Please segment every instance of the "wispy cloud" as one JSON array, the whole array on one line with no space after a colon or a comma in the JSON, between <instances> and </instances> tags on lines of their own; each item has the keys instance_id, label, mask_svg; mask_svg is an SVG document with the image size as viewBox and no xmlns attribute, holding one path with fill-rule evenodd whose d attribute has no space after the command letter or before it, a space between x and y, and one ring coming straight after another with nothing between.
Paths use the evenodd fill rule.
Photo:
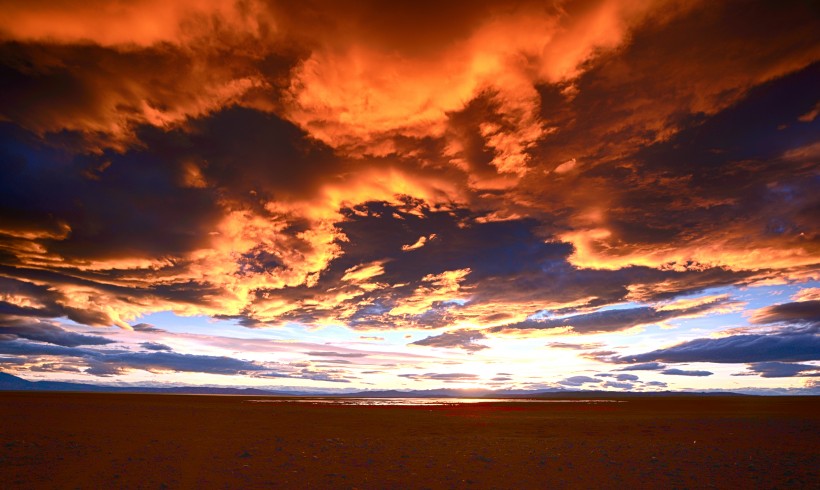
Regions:
<instances>
[{"instance_id":1,"label":"wispy cloud","mask_svg":"<svg viewBox=\"0 0 820 490\"><path fill-rule=\"evenodd\" d=\"M463 329L428 337L411 343L411 345L417 345L434 347L457 348L473 352L488 348L487 346L476 342L477 340L481 340L487 337L479 331Z\"/></svg>"}]
</instances>

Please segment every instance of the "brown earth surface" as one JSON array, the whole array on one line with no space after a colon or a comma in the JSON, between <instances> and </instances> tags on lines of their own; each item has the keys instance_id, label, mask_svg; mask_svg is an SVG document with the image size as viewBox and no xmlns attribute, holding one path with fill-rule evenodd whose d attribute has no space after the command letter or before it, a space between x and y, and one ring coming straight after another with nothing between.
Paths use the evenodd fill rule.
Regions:
<instances>
[{"instance_id":1,"label":"brown earth surface","mask_svg":"<svg viewBox=\"0 0 820 490\"><path fill-rule=\"evenodd\" d=\"M0 483L5 488L487 488L820 488L820 397L705 397L630 399L621 403L491 403L431 407L310 405L303 403L253 403L257 397L0 392Z\"/></svg>"}]
</instances>

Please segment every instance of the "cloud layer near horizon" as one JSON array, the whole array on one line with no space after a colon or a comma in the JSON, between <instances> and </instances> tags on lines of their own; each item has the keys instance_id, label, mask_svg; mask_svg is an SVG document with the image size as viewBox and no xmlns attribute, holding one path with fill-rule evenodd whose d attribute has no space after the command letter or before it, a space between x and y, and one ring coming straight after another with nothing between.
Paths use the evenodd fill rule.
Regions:
<instances>
[{"instance_id":1,"label":"cloud layer near horizon","mask_svg":"<svg viewBox=\"0 0 820 490\"><path fill-rule=\"evenodd\" d=\"M429 330L430 334L407 343L415 348L456 349L482 356L494 350L494 340L560 333L579 335L632 332L651 326L742 311L744 303L727 295L698 296L709 289L816 281L820 242L817 225L820 144L816 88L820 73L816 10L806 3L665 1L469 2L401 2L388 9L372 1L342 8L337 2L211 1L139 2L0 2L0 160L0 338L12 342L43 342L68 348L107 343L53 322L129 329L144 315L164 311L232 320L251 328L299 326L309 329L335 325L358 331ZM617 355L580 353L588 358L638 362L750 362L753 374L788 372L770 362L817 361L816 349L800 355L747 354L780 338L778 332L757 332ZM814 302L810 292L800 301L763 307L748 319L751 325L793 325ZM174 354L157 343L142 346L157 358ZM817 331L802 331L804 347L817 341Z\"/></svg>"}]
</instances>

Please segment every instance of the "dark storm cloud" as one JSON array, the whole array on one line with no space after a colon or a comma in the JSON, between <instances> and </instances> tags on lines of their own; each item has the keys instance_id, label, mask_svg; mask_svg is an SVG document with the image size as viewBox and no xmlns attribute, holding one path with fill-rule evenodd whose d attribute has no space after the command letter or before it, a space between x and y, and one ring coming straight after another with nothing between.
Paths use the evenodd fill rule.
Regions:
<instances>
[{"instance_id":1,"label":"dark storm cloud","mask_svg":"<svg viewBox=\"0 0 820 490\"><path fill-rule=\"evenodd\" d=\"M92 351L88 349L71 348L52 344L36 343L26 342L18 340L4 341L0 343L0 354L31 356L55 356L78 357L91 356L96 355L96 351Z\"/></svg>"},{"instance_id":2,"label":"dark storm cloud","mask_svg":"<svg viewBox=\"0 0 820 490\"><path fill-rule=\"evenodd\" d=\"M177 182L178 164L171 159L135 151L121 155L113 154L78 157L44 147L20 145L19 140L5 147L3 152L20 162L18 166L5 174L0 195L0 211L13 227L26 227L20 221L38 225L58 221L70 229L70 234L63 240L46 237L40 241L50 253L64 257L70 266L74 261L86 259L110 259L175 254L203 245L207 240L206 228L219 214L212 192L181 187ZM98 180L88 179L83 172L89 166L98 166L105 162L112 162ZM58 166L53 164L62 160L69 160ZM6 237L6 243L15 243Z\"/></svg>"},{"instance_id":3,"label":"dark storm cloud","mask_svg":"<svg viewBox=\"0 0 820 490\"><path fill-rule=\"evenodd\" d=\"M174 350L171 347L161 343L153 342L143 342L139 344L144 349L152 351L170 351Z\"/></svg>"},{"instance_id":4,"label":"dark storm cloud","mask_svg":"<svg viewBox=\"0 0 820 490\"><path fill-rule=\"evenodd\" d=\"M59 303L60 295L47 286L42 286L8 277L0 276L0 289L11 298L24 298L29 301L13 303L6 301L0 301L0 315L18 317L54 317L65 314L65 310ZM0 273L5 272L0 265Z\"/></svg>"},{"instance_id":5,"label":"dark storm cloud","mask_svg":"<svg viewBox=\"0 0 820 490\"><path fill-rule=\"evenodd\" d=\"M571 248L565 244L544 242L535 232L538 222L528 219L484 223L475 221L481 216L466 209L441 211L425 207L411 213L394 206L379 202L370 202L348 212L348 218L339 228L350 240L345 256L333 265L341 271L356 264L379 258L379 254L388 254L396 259L385 264L385 279L398 282L403 279L468 267L472 269L471 280L477 281L500 275L518 274L534 266L547 266L553 261L560 262L571 253ZM434 233L437 237L418 249L400 253L403 246L415 243L420 237Z\"/></svg>"},{"instance_id":6,"label":"dark storm cloud","mask_svg":"<svg viewBox=\"0 0 820 490\"><path fill-rule=\"evenodd\" d=\"M302 369L296 374L291 375L287 377L319 381L333 382L340 383L349 383L352 381L346 377L346 371L334 370L318 371L311 369Z\"/></svg>"},{"instance_id":7,"label":"dark storm cloud","mask_svg":"<svg viewBox=\"0 0 820 490\"><path fill-rule=\"evenodd\" d=\"M205 162L200 170L206 183L210 181L224 192L235 193L231 197L252 202L246 194L255 190L253 201L274 198L313 195L321 183L330 177L327 172L344 170L339 159L329 147L309 137L307 133L290 122L274 115L248 109L232 108L218 113L214 117L197 119L190 127L169 136L161 134L156 146L162 148L168 144L178 160L189 160Z\"/></svg>"},{"instance_id":8,"label":"dark storm cloud","mask_svg":"<svg viewBox=\"0 0 820 490\"><path fill-rule=\"evenodd\" d=\"M115 343L115 341L99 336L81 334L70 331L54 324L39 320L24 320L6 319L0 318L0 336L8 336L53 344L66 347L75 347L85 345L103 345Z\"/></svg>"},{"instance_id":9,"label":"dark storm cloud","mask_svg":"<svg viewBox=\"0 0 820 490\"><path fill-rule=\"evenodd\" d=\"M569 101L559 93L560 86L542 85L542 116L561 129L541 145L555 165L575 157L583 161L608 150L635 150L661 139L658 133L697 123L743 99L749 89L775 76L805 67L818 58L813 23L803 21L816 15L808 5L796 2L785 5L760 1L746 3L742 9L731 3L703 5L693 8L661 25L647 24L633 32L631 41L620 50L605 54L576 80L577 94ZM779 123L797 121L790 115L795 111L804 111L817 101L808 101L806 108L800 108L801 100L813 94L804 90L787 91L777 98L778 103L766 107L767 113L784 119L768 126L757 110L723 126L723 131L700 131L700 137L716 140L705 144L695 141L699 148L724 148L772 151L771 141ZM746 128L766 132L766 139L747 139ZM671 76L653 67L664 65L678 76ZM755 52L748 51L750 45L758 46ZM781 139L777 145L794 143ZM601 106L600 100L607 100L606 108ZM699 159L688 163L699 165Z\"/></svg>"},{"instance_id":10,"label":"dark storm cloud","mask_svg":"<svg viewBox=\"0 0 820 490\"><path fill-rule=\"evenodd\" d=\"M17 357L6 357L0 356L0 365L5 366L14 366L24 364L27 362L25 358Z\"/></svg>"},{"instance_id":11,"label":"dark storm cloud","mask_svg":"<svg viewBox=\"0 0 820 490\"><path fill-rule=\"evenodd\" d=\"M126 370L123 366L119 365L102 362L92 359L86 361L87 366L84 372L93 376L104 377L117 376L123 374Z\"/></svg>"},{"instance_id":12,"label":"dark storm cloud","mask_svg":"<svg viewBox=\"0 0 820 490\"><path fill-rule=\"evenodd\" d=\"M46 363L39 365L30 367L29 370L35 372L60 372L77 373L82 372L78 367L69 365L56 363Z\"/></svg>"},{"instance_id":13,"label":"dark storm cloud","mask_svg":"<svg viewBox=\"0 0 820 490\"><path fill-rule=\"evenodd\" d=\"M783 323L801 325L811 325L816 326L820 325L820 300L809 300L811 301L794 302L769 306L754 311L751 318L751 323L762 324Z\"/></svg>"},{"instance_id":14,"label":"dark storm cloud","mask_svg":"<svg viewBox=\"0 0 820 490\"><path fill-rule=\"evenodd\" d=\"M743 280L747 273L738 273L719 268L702 271L678 271L633 267L614 271L577 269L566 261L572 250L562 243L545 241L538 233L539 222L528 219L488 222L466 209L438 210L423 205L412 213L398 206L380 202L369 202L345 211L347 219L338 226L348 239L340 244L343 252L320 277L318 286L325 289L352 288L341 279L352 269L365 264L380 262L382 271L372 280L395 287L369 289L344 302L344 306L354 311L345 321L350 326L365 328L391 328L397 325L419 328L440 328L456 324L460 318L470 318L479 323L497 324L510 317L509 309L528 308L530 313L536 313L538 303L572 302L581 297L594 297L587 306L600 306L624 300L637 290L629 286L640 283L645 291L640 298L647 300L665 299ZM395 317L390 311L405 302L422 283L422 278L449 270L470 270L461 283L466 302L432 302L425 313ZM331 315L338 305L313 305L281 315L281 319L311 323L324 316ZM263 291L266 297L291 302L308 302L315 293L310 287ZM622 320L660 320L686 314L697 314L696 308L686 312L674 311L655 312L648 310L631 312L636 317ZM417 249L403 251L404 246L418 242L420 236L436 237ZM496 305L481 312L478 317L470 309ZM628 328L613 324L610 328Z\"/></svg>"},{"instance_id":15,"label":"dark storm cloud","mask_svg":"<svg viewBox=\"0 0 820 490\"><path fill-rule=\"evenodd\" d=\"M621 371L629 371L652 370L658 370L662 369L666 367L664 364L656 362L649 362L645 363L637 364L619 369Z\"/></svg>"},{"instance_id":16,"label":"dark storm cloud","mask_svg":"<svg viewBox=\"0 0 820 490\"><path fill-rule=\"evenodd\" d=\"M446 332L439 335L427 337L423 339L413 342L409 345L418 345L434 347L454 348L458 348L473 352L488 348L488 346L474 342L479 340L487 338L482 332L474 330L464 329L455 331Z\"/></svg>"},{"instance_id":17,"label":"dark storm cloud","mask_svg":"<svg viewBox=\"0 0 820 490\"><path fill-rule=\"evenodd\" d=\"M350 318L350 325L391 325L391 317L382 315L412 292L412 284L425 274L435 274L447 269L471 268L465 286L471 288L471 301L477 305L501 302L572 301L581 296L596 296L598 305L623 300L631 283L664 283L666 289L654 296L669 296L735 281L742 276L721 269L695 273L633 268L617 271L587 271L573 268L565 261L571 250L565 243L547 243L535 233L538 223L532 220L463 224L476 218L467 211L447 212L423 211L423 217L380 203L368 203L365 216L351 213L339 228L349 240L342 244L344 255L322 274L322 284L329 289L348 269L366 261L388 258L382 280L409 285L400 289L369 292L362 299L373 299ZM87 235L73 221L71 239L48 243L57 254L89 256L127 251L130 256L183 253L209 241L206 232L220 216L220 209L200 206L204 201L214 203L214 192L224 192L239 199L253 191L258 198L273 189L309 189L332 157L316 143L291 143L302 137L297 130L274 117L237 109L192 122L189 134L178 130L165 134L151 128L142 129L141 138L147 142L148 150L135 150L121 157L111 154L96 160L114 162L91 185L105 181L110 188L101 198L108 200L112 192L128 197L129 193L116 182L144 182L148 185L163 184L148 193L158 196L182 185L188 162L209 162L198 169L203 183L213 183L213 187L183 187L180 192L195 199L188 208L177 204L180 195L175 195L174 208L187 215L184 220L165 211L169 207L159 199L154 206L141 204L138 214L126 208L96 205L92 209L109 209L109 215L117 220L84 215L82 220L94 222L96 229L107 229L115 238L92 244L99 234ZM217 297L225 293L218 287L194 283L179 283L168 286L148 285L144 288L118 291L126 297L147 297L151 301L200 303L204 297ZM459 317L454 305L436 305L425 314L403 320L417 326L431 328L450 325ZM262 250L247 257L244 271L261 272L283 266L277 259L264 259ZM74 309L67 313L78 322L108 326L114 321L103 313ZM316 306L297 310L280 318L311 323L329 313ZM263 292L268 295L281 295L285 300L310 299L314 291L297 288ZM435 233L436 239L413 251L399 252L405 246ZM152 229L151 233L118 218L123 215L133 216ZM86 275L92 285L96 279L116 280L116 276L106 277L72 270L74 275ZM227 138L232 132L244 127L259 128L259 138L244 129L241 136ZM167 268L168 275L186 271L184 259ZM79 176L84 194L95 195L87 178ZM147 188L138 186L131 193L142 202ZM165 222L175 232L159 234L163 240L155 239ZM189 242L166 242L177 233ZM51 216L64 204L58 201L48 212ZM267 165L273 153L281 164ZM203 219L197 227L191 218L198 214ZM188 229L178 227L180 220L190 224ZM34 273L15 271L28 279ZM260 144L245 144L252 139ZM233 171L241 165L243 172Z\"/></svg>"},{"instance_id":18,"label":"dark storm cloud","mask_svg":"<svg viewBox=\"0 0 820 490\"><path fill-rule=\"evenodd\" d=\"M125 327L125 323L111 317L111 307L116 305L127 310L129 305L140 304L153 304L164 301L171 301L190 305L203 306L204 297L219 293L218 289L189 281L184 281L174 285L156 284L145 284L145 288L112 284L120 272L95 273L72 268L64 264L54 270L47 270L17 266L8 266L0 264L0 274L15 277L5 281L5 285L13 283L10 293L16 296L27 299L36 306L24 307L0 302L0 310L16 316L66 317L78 323L95 326L110 326L116 324ZM90 304L82 300L89 296L81 296L79 304L73 302L73 297L69 290L80 289L93 292L99 298L105 297L107 301ZM26 281L49 284L49 286L36 286ZM20 287L19 284L25 284L31 287Z\"/></svg>"},{"instance_id":19,"label":"dark storm cloud","mask_svg":"<svg viewBox=\"0 0 820 490\"><path fill-rule=\"evenodd\" d=\"M579 375L566 378L557 383L566 386L581 386L588 383L593 384L601 383L603 380L597 378L586 376Z\"/></svg>"},{"instance_id":20,"label":"dark storm cloud","mask_svg":"<svg viewBox=\"0 0 820 490\"><path fill-rule=\"evenodd\" d=\"M236 319L243 327L264 328L291 322L365 329L443 329L413 344L478 351L489 332L525 336L528 330L571 327L578 333L614 332L678 318L714 315L733 305L726 300L671 310L665 302L716 287L804 279L817 267L820 239L818 229L816 86L820 71L815 9L806 2L630 2L621 0L545 2L353 2L190 2L133 2L113 10L94 0L83 4L7 2L0 24L0 318L30 319L29 326L62 317L91 326L129 325L146 313L162 311ZM768 306L753 313L751 323L790 326L792 332L697 340L643 354L612 357L616 363L642 363L623 370L665 370L664 362L747 362L802 361L817 359L817 301ZM0 332L4 349L82 359L91 374L115 375L134 365L146 369L205 369L262 373L246 360L177 354L147 342L140 353L74 348L110 342L55 327L16 327ZM345 372L307 372L305 379L348 381ZM555 342L549 347L586 350L604 346ZM354 357L320 349L308 355ZM137 324L135 331L159 332L155 327ZM644 306L608 310L623 302Z\"/></svg>"},{"instance_id":21,"label":"dark storm cloud","mask_svg":"<svg viewBox=\"0 0 820 490\"><path fill-rule=\"evenodd\" d=\"M607 381L602 386L602 388L612 388L626 390L630 390L634 388L634 383L625 382Z\"/></svg>"},{"instance_id":22,"label":"dark storm cloud","mask_svg":"<svg viewBox=\"0 0 820 490\"><path fill-rule=\"evenodd\" d=\"M553 207L554 216L573 231L563 234L579 248L574 264L612 268L637 263L692 270L721 264L733 269L767 267L811 266L818 252L818 236L812 218L818 209L816 159L808 148L817 143L817 119L798 119L817 103L813 89L820 71L814 23L801 20L815 15L805 3L776 4L752 1L739 10L727 3L698 6L660 26L654 23L637 28L624 48L603 55L572 83L572 96L566 97L566 86L545 84L541 88L542 116L557 129L532 150L552 173L530 186L527 196ZM761 248L778 251L753 260L747 251ZM555 172L564 162L573 162L570 170Z\"/></svg>"},{"instance_id":23,"label":"dark storm cloud","mask_svg":"<svg viewBox=\"0 0 820 490\"><path fill-rule=\"evenodd\" d=\"M5 217L45 224L56 218L71 228L69 239L47 242L51 250L69 259L92 258L145 257L151 255L178 255L209 243L209 233L224 211L218 206L220 193L249 206L265 197L265 193L307 190L333 159L331 152L319 143L308 141L304 133L293 125L274 116L244 109L228 109L210 117L191 121L186 130L161 131L148 127L141 128L140 135L145 145L123 154L113 152L75 157L41 146L27 147L12 139L4 149L18 165L5 175L0 209ZM105 164L105 170L95 179L87 179L85 169ZM56 167L47 163L69 158L68 165ZM248 195L252 190L262 194L255 197Z\"/></svg>"},{"instance_id":24,"label":"dark storm cloud","mask_svg":"<svg viewBox=\"0 0 820 490\"><path fill-rule=\"evenodd\" d=\"M698 315L713 309L726 303L726 300L718 300L699 305L680 309L658 309L651 307L643 307L607 310L556 319L535 319L497 327L497 330L534 329L544 329L570 327L576 332L583 333L609 332L623 330L639 325L658 323L669 319L691 315Z\"/></svg>"},{"instance_id":25,"label":"dark storm cloud","mask_svg":"<svg viewBox=\"0 0 820 490\"><path fill-rule=\"evenodd\" d=\"M210 249L219 254L216 230L234 209L250 208L272 220L260 203L286 191L292 196L310 192L326 166L335 161L330 150L305 136L303 131L275 116L244 109L228 109L205 119L192 120L185 129L163 131L148 127L137 128L143 145L122 153L107 150L101 154L74 155L59 146L45 144L35 136L7 123L0 124L1 154L11 164L0 185L0 214L2 218L0 267L22 294L35 298L41 306L35 309L0 303L1 310L18 315L53 317L64 315L80 323L95 325L125 324L120 318L111 316L105 308L75 307L63 287L35 286L30 283L79 284L115 298L125 307L140 304L185 304L198 308L207 307L209 297L217 301L227 294L222 285L191 271L199 266L188 257L196 250ZM234 265L240 275L259 274L289 267L263 250L242 255ZM296 237L306 229L297 223L278 233L285 246L305 253L311 245ZM47 266L26 267L31 260ZM91 179L87 169L97 169Z\"/></svg>"},{"instance_id":26,"label":"dark storm cloud","mask_svg":"<svg viewBox=\"0 0 820 490\"><path fill-rule=\"evenodd\" d=\"M656 361L673 363L690 362L739 363L774 361L798 361L820 360L820 336L813 334L796 333L766 335L739 335L715 339L703 338L685 342L671 347L640 354L611 357L612 362L623 363L640 363Z\"/></svg>"},{"instance_id":27,"label":"dark storm cloud","mask_svg":"<svg viewBox=\"0 0 820 490\"><path fill-rule=\"evenodd\" d=\"M660 372L660 374L670 375L683 376L704 377L713 375L714 373L709 371L701 370L685 370L674 368L666 369Z\"/></svg>"},{"instance_id":28,"label":"dark storm cloud","mask_svg":"<svg viewBox=\"0 0 820 490\"><path fill-rule=\"evenodd\" d=\"M134 353L122 353L108 354L99 359L107 363L122 367L151 370L165 370L195 372L218 374L236 374L264 370L263 366L252 362L221 356L194 355L169 352L154 352L148 353L136 352Z\"/></svg>"},{"instance_id":29,"label":"dark storm cloud","mask_svg":"<svg viewBox=\"0 0 820 490\"><path fill-rule=\"evenodd\" d=\"M158 328L153 325L145 323L139 323L130 326L134 331L143 332L165 332L165 330Z\"/></svg>"},{"instance_id":30,"label":"dark storm cloud","mask_svg":"<svg viewBox=\"0 0 820 490\"><path fill-rule=\"evenodd\" d=\"M134 132L137 126L149 124L161 127L182 124L186 119L200 117L237 103L262 96L272 103L278 98L289 72L299 60L299 49L267 50L264 40L236 32L199 32L201 37L150 45L101 45L88 41L97 33L88 33L85 39L75 43L62 43L53 38L46 43L39 39L27 42L4 41L0 45L0 111L3 117L39 134L73 132L76 140L83 147L96 150L138 144ZM231 57L219 56L219 49L230 49ZM137 33L139 29L124 28L123 32ZM208 34L219 36L217 41L208 40ZM190 34L194 23L189 18L188 30ZM218 22L210 26L215 31L219 31ZM48 25L41 19L36 25ZM157 26L155 17L150 24Z\"/></svg>"},{"instance_id":31,"label":"dark storm cloud","mask_svg":"<svg viewBox=\"0 0 820 490\"><path fill-rule=\"evenodd\" d=\"M0 342L0 353L21 356L54 356L66 358L75 358L82 362L87 362L92 369L92 374L99 373L117 374L127 369L166 370L181 372L198 372L214 374L241 374L268 370L265 366L253 362L221 356L195 355L161 351L153 352L134 352L118 350L98 350L19 341L19 340Z\"/></svg>"},{"instance_id":32,"label":"dark storm cloud","mask_svg":"<svg viewBox=\"0 0 820 490\"><path fill-rule=\"evenodd\" d=\"M818 207L818 197L812 191L818 179L812 157L787 162L787 151L816 143L817 121L807 124L796 123L799 114L814 103L809 86L815 85L820 65L815 64L799 72L751 91L741 102L710 117L682 121L684 129L667 140L649 144L638 136L637 153L617 165L583 168L565 179L573 179L564 189L583 189L602 197L586 199L590 206L606 206L611 210L599 225L609 233L595 243L594 249L587 246L577 260L591 264L620 264L625 256L633 255L635 260L669 264L678 268L699 268L704 264L723 263L732 268L748 268L766 264L749 262L742 250L749 247L772 247L782 252L766 259L772 266L807 265L818 250L818 239L812 218ZM702 240L707 236L723 246L704 251ZM674 245L678 253L663 255L661 245ZM754 134L754 144L749 144L749 133ZM611 255L606 252L611 247L619 251ZM613 59L612 67L623 67ZM582 89L577 101L586 97ZM697 232L692 234L692 227L696 222ZM602 93L586 94L598 98Z\"/></svg>"},{"instance_id":33,"label":"dark storm cloud","mask_svg":"<svg viewBox=\"0 0 820 490\"><path fill-rule=\"evenodd\" d=\"M747 373L742 373L743 375L750 374L756 374L762 377L767 378L800 377L815 377L820 376L820 366L808 364L777 362L762 362L758 363L749 364Z\"/></svg>"}]
</instances>

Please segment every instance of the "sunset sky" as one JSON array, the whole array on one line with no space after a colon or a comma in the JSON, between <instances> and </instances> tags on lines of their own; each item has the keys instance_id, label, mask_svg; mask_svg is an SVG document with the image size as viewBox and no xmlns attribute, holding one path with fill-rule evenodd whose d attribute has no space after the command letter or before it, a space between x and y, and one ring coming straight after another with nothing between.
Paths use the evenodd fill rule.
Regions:
<instances>
[{"instance_id":1,"label":"sunset sky","mask_svg":"<svg viewBox=\"0 0 820 490\"><path fill-rule=\"evenodd\" d=\"M816 2L649 0L398 2L310 0L0 0L0 371L30 379L112 384L195 384L326 390L462 388L508 389L707 390L820 394L820 9Z\"/></svg>"}]
</instances>

